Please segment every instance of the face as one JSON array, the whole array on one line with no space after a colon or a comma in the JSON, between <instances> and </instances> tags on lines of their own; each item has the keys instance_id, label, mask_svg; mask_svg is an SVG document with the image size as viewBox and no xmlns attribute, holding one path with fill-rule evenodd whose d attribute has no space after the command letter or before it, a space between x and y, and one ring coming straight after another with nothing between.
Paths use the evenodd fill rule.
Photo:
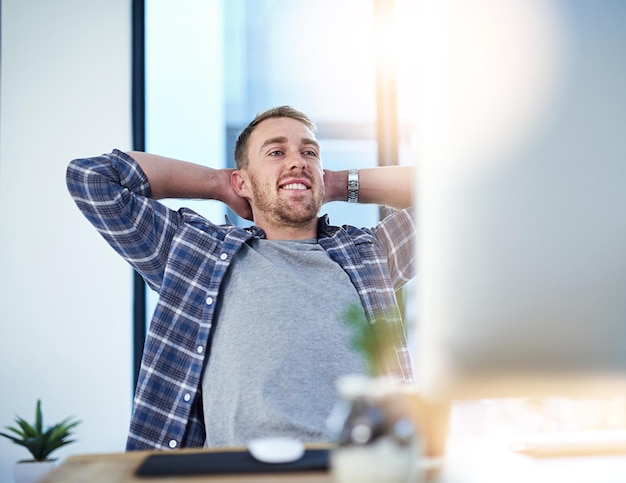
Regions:
<instances>
[{"instance_id":1,"label":"face","mask_svg":"<svg viewBox=\"0 0 626 483\"><path fill-rule=\"evenodd\" d=\"M324 198L323 172L319 146L313 133L302 122L289 118L271 118L260 123L250 136L248 146L248 166L240 171L239 194L249 200L253 210L255 223L261 227L270 223L276 226L300 227L315 223Z\"/></svg>"}]
</instances>

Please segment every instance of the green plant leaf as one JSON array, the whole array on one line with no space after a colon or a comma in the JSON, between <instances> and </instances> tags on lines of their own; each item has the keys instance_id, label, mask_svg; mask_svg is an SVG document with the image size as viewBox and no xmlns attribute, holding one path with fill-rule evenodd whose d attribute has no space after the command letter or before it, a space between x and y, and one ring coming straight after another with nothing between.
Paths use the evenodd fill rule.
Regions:
<instances>
[{"instance_id":1,"label":"green plant leaf","mask_svg":"<svg viewBox=\"0 0 626 483\"><path fill-rule=\"evenodd\" d=\"M20 430L14 427L9 426L5 426L5 430L6 429L14 433L18 436L23 438L25 436L23 431Z\"/></svg>"},{"instance_id":2,"label":"green plant leaf","mask_svg":"<svg viewBox=\"0 0 626 483\"><path fill-rule=\"evenodd\" d=\"M42 433L43 425L43 418L41 406L41 400L39 399L37 400L36 411L35 429L38 435Z\"/></svg>"},{"instance_id":3,"label":"green plant leaf","mask_svg":"<svg viewBox=\"0 0 626 483\"><path fill-rule=\"evenodd\" d=\"M12 441L17 444L21 444L23 443L23 439L22 438L18 438L9 434L0 432L0 436L6 437Z\"/></svg>"},{"instance_id":4,"label":"green plant leaf","mask_svg":"<svg viewBox=\"0 0 626 483\"><path fill-rule=\"evenodd\" d=\"M15 421L20 427L25 437L34 437L38 434L35 428L28 423L28 422L23 419L17 416Z\"/></svg>"}]
</instances>

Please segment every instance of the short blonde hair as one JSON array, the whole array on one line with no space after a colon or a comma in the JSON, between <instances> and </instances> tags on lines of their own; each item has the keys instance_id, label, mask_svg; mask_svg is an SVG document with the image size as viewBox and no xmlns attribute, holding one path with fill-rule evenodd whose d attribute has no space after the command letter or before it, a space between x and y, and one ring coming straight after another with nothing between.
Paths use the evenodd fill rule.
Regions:
<instances>
[{"instance_id":1,"label":"short blonde hair","mask_svg":"<svg viewBox=\"0 0 626 483\"><path fill-rule=\"evenodd\" d=\"M248 163L248 156L247 154L249 137L257 126L262 122L268 119L275 118L290 118L301 122L309 129L313 132L317 130L316 126L307 115L289 106L280 106L263 112L257 115L239 135L236 142L234 156L237 169L241 169L246 167Z\"/></svg>"}]
</instances>

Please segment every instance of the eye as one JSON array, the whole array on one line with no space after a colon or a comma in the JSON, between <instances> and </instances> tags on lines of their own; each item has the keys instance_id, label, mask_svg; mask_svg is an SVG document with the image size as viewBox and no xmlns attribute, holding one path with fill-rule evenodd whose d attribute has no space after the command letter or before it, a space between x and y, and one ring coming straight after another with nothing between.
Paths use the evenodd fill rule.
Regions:
<instances>
[{"instance_id":1,"label":"eye","mask_svg":"<svg viewBox=\"0 0 626 483\"><path fill-rule=\"evenodd\" d=\"M273 150L268 153L269 156L279 156L283 154L284 153L280 150Z\"/></svg>"},{"instance_id":2,"label":"eye","mask_svg":"<svg viewBox=\"0 0 626 483\"><path fill-rule=\"evenodd\" d=\"M318 157L318 155L316 151L312 150L307 150L302 153L302 154L306 156Z\"/></svg>"}]
</instances>

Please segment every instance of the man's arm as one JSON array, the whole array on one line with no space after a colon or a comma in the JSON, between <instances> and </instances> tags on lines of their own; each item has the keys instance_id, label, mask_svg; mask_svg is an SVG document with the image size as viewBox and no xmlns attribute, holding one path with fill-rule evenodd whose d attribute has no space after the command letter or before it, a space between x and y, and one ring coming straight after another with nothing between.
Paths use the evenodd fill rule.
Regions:
<instances>
[{"instance_id":1,"label":"man's arm","mask_svg":"<svg viewBox=\"0 0 626 483\"><path fill-rule=\"evenodd\" d=\"M157 155L134 151L127 152L141 167L148 178L151 190L151 197L155 199L171 198L190 199L212 199L224 202L236 213L246 219L252 219L251 209L247 201L236 194L231 186L231 180L232 169L216 169L196 164Z\"/></svg>"},{"instance_id":2,"label":"man's arm","mask_svg":"<svg viewBox=\"0 0 626 483\"><path fill-rule=\"evenodd\" d=\"M415 166L388 166L382 167L359 169L359 193L358 202L383 205L399 209L411 206L413 202L415 175ZM348 170L336 171L325 170L324 175L326 193L324 201L347 201Z\"/></svg>"}]
</instances>

